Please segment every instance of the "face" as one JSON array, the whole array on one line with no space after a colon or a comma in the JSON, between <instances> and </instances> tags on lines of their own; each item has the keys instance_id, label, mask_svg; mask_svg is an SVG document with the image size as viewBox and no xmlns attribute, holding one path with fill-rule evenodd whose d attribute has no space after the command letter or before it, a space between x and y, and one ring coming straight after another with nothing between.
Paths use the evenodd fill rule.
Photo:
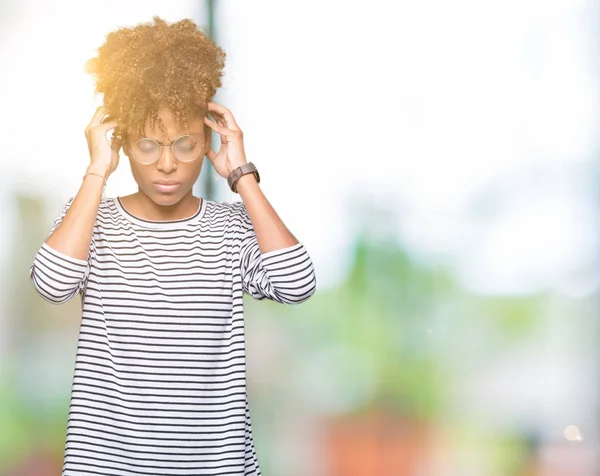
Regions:
<instances>
[{"instance_id":1,"label":"face","mask_svg":"<svg viewBox=\"0 0 600 476\"><path fill-rule=\"evenodd\" d=\"M162 147L162 152L159 159L151 164L143 164L134 158L140 156L140 152L137 148L135 154L130 150L141 137L132 137L126 150L133 176L138 185L140 191L158 205L167 206L174 205L187 196L191 196L194 183L196 182L201 171L204 155L210 146L211 135L204 124L202 115L188 122L188 128L177 124L171 111L167 109L161 109L158 114L167 133L161 131L157 124L153 129L147 124L144 137L153 139L160 144L169 145L181 136L190 134L198 141L200 150L197 158L189 162L183 162L176 159L171 147ZM189 144L183 141L178 141L176 146L181 151L186 151ZM146 147L142 152L150 155L151 148ZM184 157L184 152L180 153L179 157Z\"/></svg>"}]
</instances>

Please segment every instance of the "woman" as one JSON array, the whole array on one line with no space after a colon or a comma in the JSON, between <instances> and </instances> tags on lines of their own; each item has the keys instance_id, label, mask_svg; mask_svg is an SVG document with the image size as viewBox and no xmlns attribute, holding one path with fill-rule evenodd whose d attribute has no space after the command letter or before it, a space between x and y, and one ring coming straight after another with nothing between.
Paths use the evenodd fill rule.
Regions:
<instances>
[{"instance_id":1,"label":"woman","mask_svg":"<svg viewBox=\"0 0 600 476\"><path fill-rule=\"evenodd\" d=\"M155 16L153 22L111 32L90 65L96 80L96 91L104 94L104 107L98 108L86 130L91 160L76 196L68 200L34 259L30 275L39 294L52 303L62 303L80 293L83 308L70 405L63 475L260 475L254 447L246 389L243 294L289 304L304 302L316 291L314 266L304 246L289 232L260 189L258 172L246 161L241 130L229 109L210 101L221 83L225 54L189 20L169 24ZM193 196L192 188L200 173L205 154L217 171L241 197L241 202L221 203ZM123 197L103 198L103 188L118 164L121 147L128 158L139 191ZM211 148L211 130L219 134L222 142L217 153ZM112 142L106 137L113 130Z\"/></svg>"}]
</instances>

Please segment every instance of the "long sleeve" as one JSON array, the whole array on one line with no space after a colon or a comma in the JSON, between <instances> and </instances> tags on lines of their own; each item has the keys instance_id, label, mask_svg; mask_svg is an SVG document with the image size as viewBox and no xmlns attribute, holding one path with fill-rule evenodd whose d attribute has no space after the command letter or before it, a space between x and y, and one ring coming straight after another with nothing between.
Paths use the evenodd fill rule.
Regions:
<instances>
[{"instance_id":1,"label":"long sleeve","mask_svg":"<svg viewBox=\"0 0 600 476\"><path fill-rule=\"evenodd\" d=\"M54 304L65 303L77 294L83 292L87 284L94 242L92 238L88 260L80 260L66 255L56 250L44 243L37 252L30 270L30 276L37 292L46 300ZM71 197L65 204L60 214L55 220L48 236L50 236L63 220L75 197Z\"/></svg>"},{"instance_id":2,"label":"long sleeve","mask_svg":"<svg viewBox=\"0 0 600 476\"><path fill-rule=\"evenodd\" d=\"M249 216L243 202L234 202L241 234L240 255L240 270L242 281L243 291L258 300L268 299L279 303L290 304L302 303L310 298L316 290L316 278L314 266L308 252L301 242L282 249L261 253L256 235Z\"/></svg>"}]
</instances>

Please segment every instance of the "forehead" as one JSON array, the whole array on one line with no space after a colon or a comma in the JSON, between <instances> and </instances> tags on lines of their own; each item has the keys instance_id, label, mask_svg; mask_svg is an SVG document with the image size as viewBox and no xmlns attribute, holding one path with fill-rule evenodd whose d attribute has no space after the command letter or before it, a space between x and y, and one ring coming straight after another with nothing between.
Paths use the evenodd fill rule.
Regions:
<instances>
[{"instance_id":1,"label":"forehead","mask_svg":"<svg viewBox=\"0 0 600 476\"><path fill-rule=\"evenodd\" d=\"M158 115L158 119L152 126L149 119L147 120L144 131L146 137L167 141L172 140L182 135L190 133L202 133L204 129L203 117L199 114L193 116L183 123L177 123L175 116L171 110L164 108L159 110Z\"/></svg>"}]
</instances>

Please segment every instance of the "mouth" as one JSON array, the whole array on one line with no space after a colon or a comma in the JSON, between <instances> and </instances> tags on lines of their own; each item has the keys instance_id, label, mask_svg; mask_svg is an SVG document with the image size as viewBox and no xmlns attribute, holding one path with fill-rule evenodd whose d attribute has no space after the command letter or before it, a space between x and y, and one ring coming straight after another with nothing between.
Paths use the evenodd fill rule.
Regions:
<instances>
[{"instance_id":1,"label":"mouth","mask_svg":"<svg viewBox=\"0 0 600 476\"><path fill-rule=\"evenodd\" d=\"M170 181L158 181L153 183L153 185L159 192L164 193L172 193L176 191L181 185L181 183L180 182Z\"/></svg>"}]
</instances>

